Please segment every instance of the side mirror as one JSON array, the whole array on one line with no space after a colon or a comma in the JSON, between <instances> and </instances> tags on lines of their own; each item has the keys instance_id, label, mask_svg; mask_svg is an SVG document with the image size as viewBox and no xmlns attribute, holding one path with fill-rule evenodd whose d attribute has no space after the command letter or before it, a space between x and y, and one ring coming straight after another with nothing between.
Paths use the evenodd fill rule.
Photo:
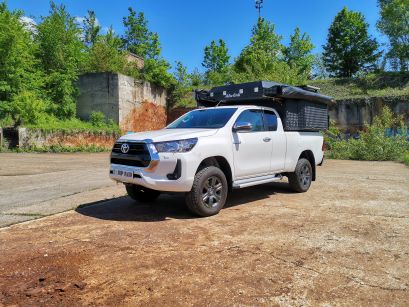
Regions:
<instances>
[{"instance_id":1,"label":"side mirror","mask_svg":"<svg viewBox=\"0 0 409 307\"><path fill-rule=\"evenodd\" d=\"M236 123L235 123L232 130L234 131L232 132L240 132L251 131L253 129L253 125L251 123L247 122L238 122Z\"/></svg>"}]
</instances>

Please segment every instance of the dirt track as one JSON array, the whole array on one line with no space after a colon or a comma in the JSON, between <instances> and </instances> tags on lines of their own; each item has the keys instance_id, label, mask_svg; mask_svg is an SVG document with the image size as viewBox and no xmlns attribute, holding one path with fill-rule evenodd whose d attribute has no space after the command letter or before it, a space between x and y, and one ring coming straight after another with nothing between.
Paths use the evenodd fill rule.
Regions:
<instances>
[{"instance_id":1,"label":"dirt track","mask_svg":"<svg viewBox=\"0 0 409 307\"><path fill-rule=\"evenodd\" d=\"M185 211L182 197L162 196L154 206L137 207L126 197L120 198L0 230L0 304L39 305L119 305L232 305L383 305L409 306L409 169L401 164L341 161L329 161L319 169L318 179L307 194L291 194L283 182L235 191L229 200L229 205L219 215L209 218L194 218Z\"/></svg>"}]
</instances>

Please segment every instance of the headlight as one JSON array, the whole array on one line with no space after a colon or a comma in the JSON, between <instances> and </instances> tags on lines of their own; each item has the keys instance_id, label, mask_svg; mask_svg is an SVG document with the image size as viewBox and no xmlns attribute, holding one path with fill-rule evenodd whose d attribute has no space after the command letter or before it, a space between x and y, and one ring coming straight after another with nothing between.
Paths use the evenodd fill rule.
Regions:
<instances>
[{"instance_id":1,"label":"headlight","mask_svg":"<svg viewBox=\"0 0 409 307\"><path fill-rule=\"evenodd\" d=\"M176 152L174 153L181 152L187 152L191 150L196 144L198 140L197 138L192 138L190 139L180 140L174 141L160 142L154 143L155 147L158 152Z\"/></svg>"}]
</instances>

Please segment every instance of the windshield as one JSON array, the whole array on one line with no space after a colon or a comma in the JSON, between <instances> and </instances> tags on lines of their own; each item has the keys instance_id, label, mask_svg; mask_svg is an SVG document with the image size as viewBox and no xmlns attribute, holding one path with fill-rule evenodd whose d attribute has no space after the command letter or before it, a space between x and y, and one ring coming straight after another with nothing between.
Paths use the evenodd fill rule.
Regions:
<instances>
[{"instance_id":1,"label":"windshield","mask_svg":"<svg viewBox=\"0 0 409 307\"><path fill-rule=\"evenodd\" d=\"M168 126L167 127L168 129L185 128L205 128L216 129L224 127L231 117L235 112L238 108L221 108L217 109L200 109L192 111L184 115Z\"/></svg>"}]
</instances>

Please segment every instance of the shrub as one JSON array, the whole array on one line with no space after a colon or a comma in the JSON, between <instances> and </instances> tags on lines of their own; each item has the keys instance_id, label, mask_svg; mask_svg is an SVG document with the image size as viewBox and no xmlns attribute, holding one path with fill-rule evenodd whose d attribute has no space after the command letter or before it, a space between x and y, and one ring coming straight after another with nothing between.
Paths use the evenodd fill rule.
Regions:
<instances>
[{"instance_id":1,"label":"shrub","mask_svg":"<svg viewBox=\"0 0 409 307\"><path fill-rule=\"evenodd\" d=\"M326 132L325 139L329 149L328 157L336 159L370 160L373 161L398 160L405 160L409 151L409 143L405 134L408 130L403 124L402 118L394 116L389 108L384 107L380 115L375 117L373 125L366 125L365 129L360 134L358 139L351 138L347 140L341 135L337 129L333 127ZM386 131L388 128L399 129L403 133L393 136L387 136Z\"/></svg>"},{"instance_id":2,"label":"shrub","mask_svg":"<svg viewBox=\"0 0 409 307\"><path fill-rule=\"evenodd\" d=\"M47 103L40 99L38 97L34 92L28 91L24 91L20 93L13 96L10 102L5 102L1 107L1 113L8 116L12 118L15 123L35 124L41 120L45 116L47 107Z\"/></svg>"},{"instance_id":3,"label":"shrub","mask_svg":"<svg viewBox=\"0 0 409 307\"><path fill-rule=\"evenodd\" d=\"M92 112L90 116L90 121L93 126L97 127L101 127L105 125L106 125L106 121L105 116L102 112Z\"/></svg>"}]
</instances>

